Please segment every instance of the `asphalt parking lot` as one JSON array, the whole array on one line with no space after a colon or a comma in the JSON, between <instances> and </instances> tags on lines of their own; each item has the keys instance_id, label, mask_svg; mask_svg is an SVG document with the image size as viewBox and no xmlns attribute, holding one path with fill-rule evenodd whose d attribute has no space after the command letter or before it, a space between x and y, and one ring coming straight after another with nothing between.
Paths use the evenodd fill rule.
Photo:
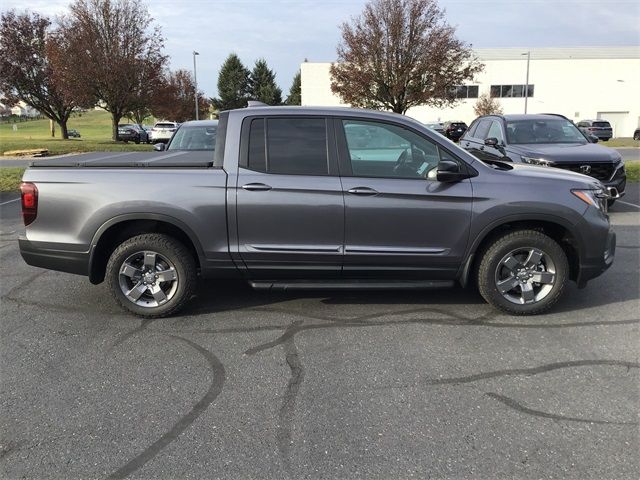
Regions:
<instances>
[{"instance_id":1,"label":"asphalt parking lot","mask_svg":"<svg viewBox=\"0 0 640 480\"><path fill-rule=\"evenodd\" d=\"M640 307L640 191L635 183L610 214L618 236L617 258L612 268L581 291L571 284L563 300L547 315L524 318L505 317L485 304L477 293L460 289L427 292L275 294L257 293L240 284L202 283L198 297L181 316L145 322L125 314L116 307L104 285L92 286L85 278L28 267L19 256L16 239L21 227L17 202L10 196L0 197L0 275L1 311L0 472L4 478L502 478L638 479L640 475L639 383Z\"/></svg>"}]
</instances>

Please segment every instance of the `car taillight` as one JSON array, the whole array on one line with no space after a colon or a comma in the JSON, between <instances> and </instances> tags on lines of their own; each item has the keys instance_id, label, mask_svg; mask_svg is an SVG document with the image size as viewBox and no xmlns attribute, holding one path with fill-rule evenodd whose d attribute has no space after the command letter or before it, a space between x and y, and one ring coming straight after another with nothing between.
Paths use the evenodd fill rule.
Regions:
<instances>
[{"instance_id":1,"label":"car taillight","mask_svg":"<svg viewBox=\"0 0 640 480\"><path fill-rule=\"evenodd\" d=\"M38 190L35 184L28 182L22 182L20 186L21 194L21 200L23 221L25 226L29 225L36 219L38 203Z\"/></svg>"}]
</instances>

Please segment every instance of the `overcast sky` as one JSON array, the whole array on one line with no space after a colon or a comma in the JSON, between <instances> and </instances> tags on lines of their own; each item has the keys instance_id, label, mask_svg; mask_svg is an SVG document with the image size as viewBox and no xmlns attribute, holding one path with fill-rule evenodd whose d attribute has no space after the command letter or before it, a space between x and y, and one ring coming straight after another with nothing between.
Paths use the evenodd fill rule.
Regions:
<instances>
[{"instance_id":1,"label":"overcast sky","mask_svg":"<svg viewBox=\"0 0 640 480\"><path fill-rule=\"evenodd\" d=\"M151 0L147 2L151 16L161 25L166 41L166 51L171 59L171 67L193 69L192 50L200 52L197 62L199 87L209 96L216 95L217 74L224 59L231 52L237 53L245 64L251 69L256 58L264 57L277 74L277 80L286 97L293 76L305 58L311 61L335 61L335 49L339 39L339 25L361 11L366 0ZM448 22L457 27L458 37L476 47L520 47L524 48L559 46L607 46L640 45L640 1L630 0L440 0L440 5L445 8ZM13 8L23 10L27 5L30 10L54 16L65 12L70 0L0 0L0 7L3 11Z\"/></svg>"}]
</instances>

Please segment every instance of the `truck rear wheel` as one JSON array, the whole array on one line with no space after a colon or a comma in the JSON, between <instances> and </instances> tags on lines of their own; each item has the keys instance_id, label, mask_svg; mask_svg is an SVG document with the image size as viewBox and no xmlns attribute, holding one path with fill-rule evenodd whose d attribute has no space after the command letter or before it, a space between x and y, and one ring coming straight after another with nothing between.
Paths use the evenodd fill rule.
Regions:
<instances>
[{"instance_id":1,"label":"truck rear wheel","mask_svg":"<svg viewBox=\"0 0 640 480\"><path fill-rule=\"evenodd\" d=\"M130 238L119 245L111 255L107 264L106 274L109 287L116 301L126 310L136 315L148 318L161 317L175 313L185 305L194 292L197 280L195 260L187 248L180 242L169 236L161 234L144 234Z\"/></svg>"},{"instance_id":2,"label":"truck rear wheel","mask_svg":"<svg viewBox=\"0 0 640 480\"><path fill-rule=\"evenodd\" d=\"M478 285L481 294L488 303L505 312L516 315L528 315L541 313L552 307L559 299L567 282L569 270L567 256L559 244L554 240L541 232L530 230L523 230L510 233L496 239L484 252L478 272Z\"/></svg>"}]
</instances>

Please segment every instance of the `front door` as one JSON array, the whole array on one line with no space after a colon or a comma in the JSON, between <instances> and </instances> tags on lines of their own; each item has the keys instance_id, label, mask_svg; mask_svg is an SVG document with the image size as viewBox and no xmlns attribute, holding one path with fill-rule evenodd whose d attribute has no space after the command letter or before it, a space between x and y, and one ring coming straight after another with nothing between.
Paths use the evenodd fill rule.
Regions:
<instances>
[{"instance_id":1,"label":"front door","mask_svg":"<svg viewBox=\"0 0 640 480\"><path fill-rule=\"evenodd\" d=\"M340 276L344 234L344 206L340 179L337 174L334 134L327 127L327 119L318 117L245 118L242 130L241 159L236 188L238 250L253 279L334 277Z\"/></svg>"},{"instance_id":2,"label":"front door","mask_svg":"<svg viewBox=\"0 0 640 480\"><path fill-rule=\"evenodd\" d=\"M462 164L452 153L420 133L396 124L375 121L343 119L336 121L345 207L345 255L343 273L350 277L384 276L388 278L408 278L445 279L454 278L461 263L468 240L472 202L472 191L470 179L455 183L441 183L434 179L435 170L440 159L454 160Z\"/></svg>"}]
</instances>

